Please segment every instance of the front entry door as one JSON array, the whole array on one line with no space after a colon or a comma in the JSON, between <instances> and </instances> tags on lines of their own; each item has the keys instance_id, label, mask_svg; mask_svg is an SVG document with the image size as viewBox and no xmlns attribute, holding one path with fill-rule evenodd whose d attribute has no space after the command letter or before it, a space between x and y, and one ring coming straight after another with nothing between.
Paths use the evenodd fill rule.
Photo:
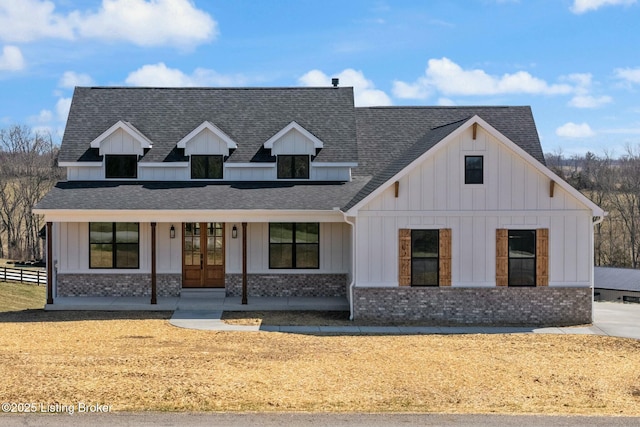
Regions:
<instances>
[{"instance_id":1,"label":"front entry door","mask_svg":"<svg viewBox=\"0 0 640 427\"><path fill-rule=\"evenodd\" d=\"M183 288L209 288L224 287L224 223L183 223Z\"/></svg>"}]
</instances>

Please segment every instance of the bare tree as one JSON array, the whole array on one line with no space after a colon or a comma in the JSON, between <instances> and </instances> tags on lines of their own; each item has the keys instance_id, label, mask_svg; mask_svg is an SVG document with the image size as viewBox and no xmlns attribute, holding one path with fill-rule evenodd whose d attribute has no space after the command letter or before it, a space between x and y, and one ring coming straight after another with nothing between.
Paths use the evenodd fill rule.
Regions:
<instances>
[{"instance_id":1,"label":"bare tree","mask_svg":"<svg viewBox=\"0 0 640 427\"><path fill-rule=\"evenodd\" d=\"M41 251L39 240L39 231L42 226L42 218L32 213L32 208L46 193L61 176L61 169L56 166L57 149L50 134L46 133L34 133L28 126L15 126L0 130L0 220L8 250L7 255L11 258L41 258Z\"/></svg>"}]
</instances>

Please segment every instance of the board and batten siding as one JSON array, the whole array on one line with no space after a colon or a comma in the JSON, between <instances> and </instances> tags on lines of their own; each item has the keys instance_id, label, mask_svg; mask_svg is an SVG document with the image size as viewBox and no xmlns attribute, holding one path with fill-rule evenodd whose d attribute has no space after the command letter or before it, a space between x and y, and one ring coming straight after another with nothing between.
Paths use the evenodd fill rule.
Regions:
<instances>
[{"instance_id":1,"label":"board and batten siding","mask_svg":"<svg viewBox=\"0 0 640 427\"><path fill-rule=\"evenodd\" d=\"M264 274L268 273L279 274L293 273L298 274L327 274L331 273L342 274L349 274L351 255L349 242L351 237L350 225L343 223L321 222L320 227L319 253L320 259L319 269L269 269L269 223L248 223L247 255L248 253L247 268L249 274ZM226 273L242 273L242 241L240 233L241 229L240 224L237 224L238 230L238 239L228 239L226 266ZM227 236L231 235L229 229Z\"/></svg>"},{"instance_id":2,"label":"board and batten siding","mask_svg":"<svg viewBox=\"0 0 640 427\"><path fill-rule=\"evenodd\" d=\"M350 225L343 223L324 223L320 224L320 268L307 270L269 270L268 223L248 223L248 273L272 273L285 274L289 272L297 274L304 273L323 273L350 274L351 248L350 244L351 236ZM89 268L89 224L85 222L65 222L54 224L54 255L59 273L93 273L98 274L107 272L120 273L128 272L147 273L151 272L150 257L151 232L149 223L140 223L140 240L139 244L140 268L135 270L126 270L116 269L110 270ZM170 223L158 223L156 231L157 243L157 273L182 273L182 224L178 222L173 224L177 233L174 239L170 238ZM242 273L241 223L235 224L238 229L238 239L231 238L233 223L227 222L225 226L225 260L227 273Z\"/></svg>"},{"instance_id":3,"label":"board and batten siding","mask_svg":"<svg viewBox=\"0 0 640 427\"><path fill-rule=\"evenodd\" d=\"M273 143L273 147L271 151L271 155L315 155L314 142L295 129L292 129Z\"/></svg>"},{"instance_id":4,"label":"board and batten siding","mask_svg":"<svg viewBox=\"0 0 640 427\"><path fill-rule=\"evenodd\" d=\"M224 141L217 135L208 129L204 129L186 143L185 150L185 155L222 155L227 156L229 153L229 149L226 142Z\"/></svg>"},{"instance_id":5,"label":"board and batten siding","mask_svg":"<svg viewBox=\"0 0 640 427\"><path fill-rule=\"evenodd\" d=\"M103 140L100 145L99 152L100 155L111 154L130 154L143 155L144 151L140 143L134 139L131 135L121 129L118 129Z\"/></svg>"},{"instance_id":6,"label":"board and batten siding","mask_svg":"<svg viewBox=\"0 0 640 427\"><path fill-rule=\"evenodd\" d=\"M80 273L84 274L119 273L131 272L138 273L151 273L150 255L151 245L151 228L149 223L140 223L139 248L139 269L89 269L89 224L85 222L63 222L54 224L54 259L57 263L58 273ZM157 248L157 273L181 273L182 267L182 250L181 223L174 224L176 231L176 238L170 239L170 223L158 223L156 228Z\"/></svg>"},{"instance_id":7,"label":"board and batten siding","mask_svg":"<svg viewBox=\"0 0 640 427\"><path fill-rule=\"evenodd\" d=\"M549 179L495 138L479 128L476 141L472 140L472 130L468 129L399 180L398 198L392 185L360 209L357 219L356 247L357 265L356 280L358 286L399 286L398 235L400 229L451 229L451 278L453 286L496 286L496 229L548 229L549 249L549 286L589 286L591 282L592 212L556 184L553 198L549 193ZM465 155L484 155L484 183L480 185L464 185L464 159Z\"/></svg>"}]
</instances>

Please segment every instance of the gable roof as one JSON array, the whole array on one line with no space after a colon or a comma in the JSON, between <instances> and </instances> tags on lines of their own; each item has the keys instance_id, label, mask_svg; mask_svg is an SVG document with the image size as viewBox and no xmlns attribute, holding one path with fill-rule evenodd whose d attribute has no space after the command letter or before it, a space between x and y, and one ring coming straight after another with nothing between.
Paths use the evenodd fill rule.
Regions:
<instances>
[{"instance_id":1,"label":"gable roof","mask_svg":"<svg viewBox=\"0 0 640 427\"><path fill-rule=\"evenodd\" d=\"M77 87L74 92L70 112L62 142L59 160L63 162L79 162L100 161L101 157L88 144L119 121L128 122L154 143L139 162L155 163L187 160L176 144L206 121L211 122L239 146L228 158L229 162L274 161L262 144L294 121L324 143L313 162L357 162L355 115L353 104L353 89L349 87L299 88L143 88L121 87Z\"/></svg>"},{"instance_id":2,"label":"gable roof","mask_svg":"<svg viewBox=\"0 0 640 427\"><path fill-rule=\"evenodd\" d=\"M120 120L92 141L89 144L91 148L100 148L102 142L103 142L111 135L118 130L122 130L129 135L136 141L140 144L141 148L151 148L153 144L146 136L132 125L132 124L125 121Z\"/></svg>"},{"instance_id":3,"label":"gable roof","mask_svg":"<svg viewBox=\"0 0 640 427\"><path fill-rule=\"evenodd\" d=\"M349 210L431 148L474 116L480 117L543 165L545 162L530 106L502 106L494 107L380 107L356 108L356 122L358 139L359 165L354 171L354 176L369 175L371 180L342 210Z\"/></svg>"},{"instance_id":4,"label":"gable roof","mask_svg":"<svg viewBox=\"0 0 640 427\"><path fill-rule=\"evenodd\" d=\"M378 107L354 108L352 88L76 88L60 154L60 162L94 162L102 160L96 149L89 148L89 143L117 123L124 123L154 142L140 161L144 165L188 160L177 144L209 124L238 146L227 159L229 163L274 161L266 145L292 128L301 129L322 145L313 162L358 163L352 170L354 185L337 185L333 183L311 189L306 183L276 185L279 203L273 205L256 196L260 203L283 210L313 205L302 199L310 198L306 191L321 190L322 206L340 207L345 213L388 184L396 176L439 143L469 124L472 118L483 124L494 134L520 153L540 171L565 187L583 202L587 199L547 169L530 106L486 107ZM152 207L159 191L147 183L119 183L106 181L90 183L93 191L103 187L103 199L108 200L118 195L123 199L120 209L127 209L144 200ZM58 187L37 206L42 209L64 209L65 201L79 209L99 209L98 205L88 205L89 200L74 195L82 193L84 187L70 183ZM248 195L246 191L237 193L237 183L205 184L211 195ZM236 196L226 200L239 205L238 209L255 209L259 205L241 203ZM268 183L244 183L254 189L267 193ZM175 188L201 188L202 184L181 183ZM601 210L592 203L584 203L591 208ZM335 191L335 200L329 203L330 195Z\"/></svg>"}]
</instances>

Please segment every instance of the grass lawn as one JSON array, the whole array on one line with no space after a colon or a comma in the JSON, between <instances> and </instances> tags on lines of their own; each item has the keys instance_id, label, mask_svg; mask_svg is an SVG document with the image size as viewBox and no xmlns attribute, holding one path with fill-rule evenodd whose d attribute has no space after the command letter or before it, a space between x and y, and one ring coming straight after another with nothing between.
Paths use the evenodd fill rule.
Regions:
<instances>
[{"instance_id":1,"label":"grass lawn","mask_svg":"<svg viewBox=\"0 0 640 427\"><path fill-rule=\"evenodd\" d=\"M74 405L80 402L111 405L113 411L323 411L590 414L640 415L640 341L597 336L533 335L326 336L261 332L222 332L179 329L167 323L171 313L113 312L47 312L33 308L44 304L44 288L28 285L0 284L0 368L0 394L3 402ZM236 321L247 322L258 315L254 312L249 316L236 316ZM346 321L336 314L335 322ZM306 320L317 321L317 315Z\"/></svg>"},{"instance_id":2,"label":"grass lawn","mask_svg":"<svg viewBox=\"0 0 640 427\"><path fill-rule=\"evenodd\" d=\"M42 309L46 301L46 286L39 286L31 284L23 284L15 282L0 282L0 311L13 311L31 309Z\"/></svg>"}]
</instances>

